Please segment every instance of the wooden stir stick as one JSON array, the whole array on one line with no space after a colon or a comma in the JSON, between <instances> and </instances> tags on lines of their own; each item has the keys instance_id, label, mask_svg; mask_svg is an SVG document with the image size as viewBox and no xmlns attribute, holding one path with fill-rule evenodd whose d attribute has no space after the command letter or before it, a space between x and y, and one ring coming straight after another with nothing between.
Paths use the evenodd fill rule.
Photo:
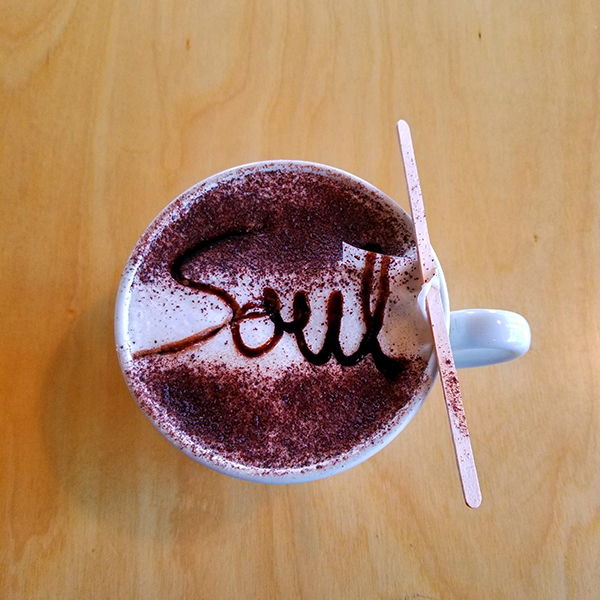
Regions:
<instances>
[{"instance_id":1,"label":"wooden stir stick","mask_svg":"<svg viewBox=\"0 0 600 600\"><path fill-rule=\"evenodd\" d=\"M467 505L472 508L480 507L482 498L467 425L457 374L445 321L435 263L429 238L422 195L409 125L402 120L397 123L397 127L416 238L419 261L424 285L431 282L429 289L426 293L425 303L430 322L444 395L464 498Z\"/></svg>"}]
</instances>

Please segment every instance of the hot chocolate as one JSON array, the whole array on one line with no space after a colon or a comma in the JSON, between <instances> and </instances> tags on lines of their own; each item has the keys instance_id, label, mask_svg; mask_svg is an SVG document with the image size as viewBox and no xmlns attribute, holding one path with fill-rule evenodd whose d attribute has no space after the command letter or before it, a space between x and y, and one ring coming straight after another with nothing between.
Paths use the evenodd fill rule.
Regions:
<instances>
[{"instance_id":1,"label":"hot chocolate","mask_svg":"<svg viewBox=\"0 0 600 600\"><path fill-rule=\"evenodd\" d=\"M252 165L215 176L183 193L161 213L138 242L126 269L119 356L129 385L141 408L171 441L209 465L232 466L250 471L278 473L319 468L342 459L384 433L428 385L427 367L431 352L429 327L417 304L420 281L412 232L401 211L372 189L336 171L305 163L277 162Z\"/></svg>"}]
</instances>

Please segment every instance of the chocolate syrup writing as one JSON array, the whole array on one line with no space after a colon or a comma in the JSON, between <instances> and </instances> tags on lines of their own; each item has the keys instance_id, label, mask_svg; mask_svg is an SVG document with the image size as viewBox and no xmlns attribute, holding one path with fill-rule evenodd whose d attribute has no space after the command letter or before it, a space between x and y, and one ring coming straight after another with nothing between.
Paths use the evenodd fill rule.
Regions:
<instances>
[{"instance_id":1,"label":"chocolate syrup writing","mask_svg":"<svg viewBox=\"0 0 600 600\"><path fill-rule=\"evenodd\" d=\"M225 290L214 285L187 279L182 273L182 266L189 253L178 258L172 265L171 274L175 281L199 292L217 297L231 309L231 316L225 323L172 343L134 353L133 358L151 355L173 354L210 339L225 327L229 327L235 348L243 355L249 358L262 356L274 348L285 333L293 335L303 358L315 365L324 365L333 356L341 366L354 366L370 353L378 370L388 379L395 379L408 368L408 359L391 357L385 354L381 348L378 337L383 325L385 310L390 294L389 266L390 258L383 255L380 267L377 296L371 311L371 297L373 289L376 254L368 251L361 279L360 297L362 318L366 327L363 337L356 351L348 355L343 352L339 340L343 311L344 298L342 292L337 290L331 292L326 304L326 333L322 348L314 353L307 344L304 332L311 315L311 308L307 292L298 290L293 297L293 317L291 321L284 321L281 315L281 302L276 290L266 287L257 301L247 303L241 306L235 298ZM243 340L240 328L242 321L269 317L273 324L273 333L269 339L257 347L248 346Z\"/></svg>"}]
</instances>

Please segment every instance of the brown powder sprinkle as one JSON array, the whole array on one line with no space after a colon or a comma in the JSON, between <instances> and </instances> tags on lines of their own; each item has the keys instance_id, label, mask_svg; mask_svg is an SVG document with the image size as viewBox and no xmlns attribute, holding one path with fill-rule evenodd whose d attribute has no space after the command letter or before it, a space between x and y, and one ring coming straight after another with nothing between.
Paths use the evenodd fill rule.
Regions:
<instances>
[{"instance_id":1,"label":"brown powder sprinkle","mask_svg":"<svg viewBox=\"0 0 600 600\"><path fill-rule=\"evenodd\" d=\"M236 369L204 361L200 347L193 348L194 338L157 355L139 348L128 370L128 381L141 407L180 443L192 441L191 453L208 448L234 463L260 468L295 469L323 462L343 454L385 428L424 383L427 361L411 356L401 357L402 368L391 377L381 370L368 352L350 367L330 359L319 365L308 361L272 376L257 369ZM169 290L175 284L202 291L206 275L218 273L220 282L236 284L244 274L258 280L267 273L278 273L295 291L308 289L331 276L342 256L342 242L373 252L398 256L415 249L411 230L396 210L384 204L374 193L344 178L326 175L311 167L251 167L234 177L225 177L217 184L198 184L169 205L140 239L129 262L136 266L132 285ZM239 310L267 310L263 307L240 307ZM276 313L272 306L266 317L275 319ZM222 296L235 308L226 290Z\"/></svg>"}]
</instances>

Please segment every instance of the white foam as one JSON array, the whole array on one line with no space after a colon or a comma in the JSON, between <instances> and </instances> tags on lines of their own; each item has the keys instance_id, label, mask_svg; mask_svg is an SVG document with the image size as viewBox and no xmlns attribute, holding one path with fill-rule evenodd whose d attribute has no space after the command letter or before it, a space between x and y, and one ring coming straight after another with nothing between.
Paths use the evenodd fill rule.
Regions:
<instances>
[{"instance_id":1,"label":"white foam","mask_svg":"<svg viewBox=\"0 0 600 600\"><path fill-rule=\"evenodd\" d=\"M407 283L410 274L418 270L418 258L416 248L412 249L401 257L388 256L389 264L390 296L388 300L382 329L378 337L383 352L389 356L395 357L402 356L429 358L433 348L429 323L426 313L422 311L418 299L417 283ZM342 266L361 274L365 267L368 252L343 242ZM377 254L374 269L374 283L378 283L383 256ZM371 295L371 307L373 310L378 288L376 284Z\"/></svg>"},{"instance_id":2,"label":"white foam","mask_svg":"<svg viewBox=\"0 0 600 600\"><path fill-rule=\"evenodd\" d=\"M199 294L188 288L174 282L161 287L140 284L139 280L131 287L128 317L128 339L132 352L151 349L180 340L200 331L224 324L231 318L231 310L216 298L203 294Z\"/></svg>"},{"instance_id":3,"label":"white foam","mask_svg":"<svg viewBox=\"0 0 600 600\"><path fill-rule=\"evenodd\" d=\"M289 367L306 363L292 334L285 333L271 351L256 358L246 358L235 348L229 324L233 316L230 306L216 296L197 291L171 280L158 285L142 283L134 271L126 316L126 342L130 360L133 353L155 349L192 336L202 331L220 330L210 338L180 353L182 360L196 361L246 370L260 368L263 374L276 377ZM365 324L362 318L360 300L361 280L367 253L344 243L342 262L332 271L315 275L304 287L311 305L311 317L304 331L307 344L314 353L322 348L326 332L326 301L334 290L340 290L344 297L344 311L341 325L340 346L346 355L357 350L365 332ZM389 267L390 291L383 326L378 338L383 351L390 356L420 356L427 359L431 352L431 337L427 320L418 306L416 284L406 285L407 275L415 269L416 251L401 257L391 257ZM272 274L254 275L241 275L233 282L229 273L207 275L206 282L224 289L242 306L248 302L260 302L264 287L271 287L278 292L282 304L281 313L283 320L291 321L293 294L298 290L290 276ZM262 318L242 321L240 325L241 336L247 346L257 347L272 338L274 327L272 321L266 316ZM376 299L382 256L377 254L371 298L372 310Z\"/></svg>"}]
</instances>

